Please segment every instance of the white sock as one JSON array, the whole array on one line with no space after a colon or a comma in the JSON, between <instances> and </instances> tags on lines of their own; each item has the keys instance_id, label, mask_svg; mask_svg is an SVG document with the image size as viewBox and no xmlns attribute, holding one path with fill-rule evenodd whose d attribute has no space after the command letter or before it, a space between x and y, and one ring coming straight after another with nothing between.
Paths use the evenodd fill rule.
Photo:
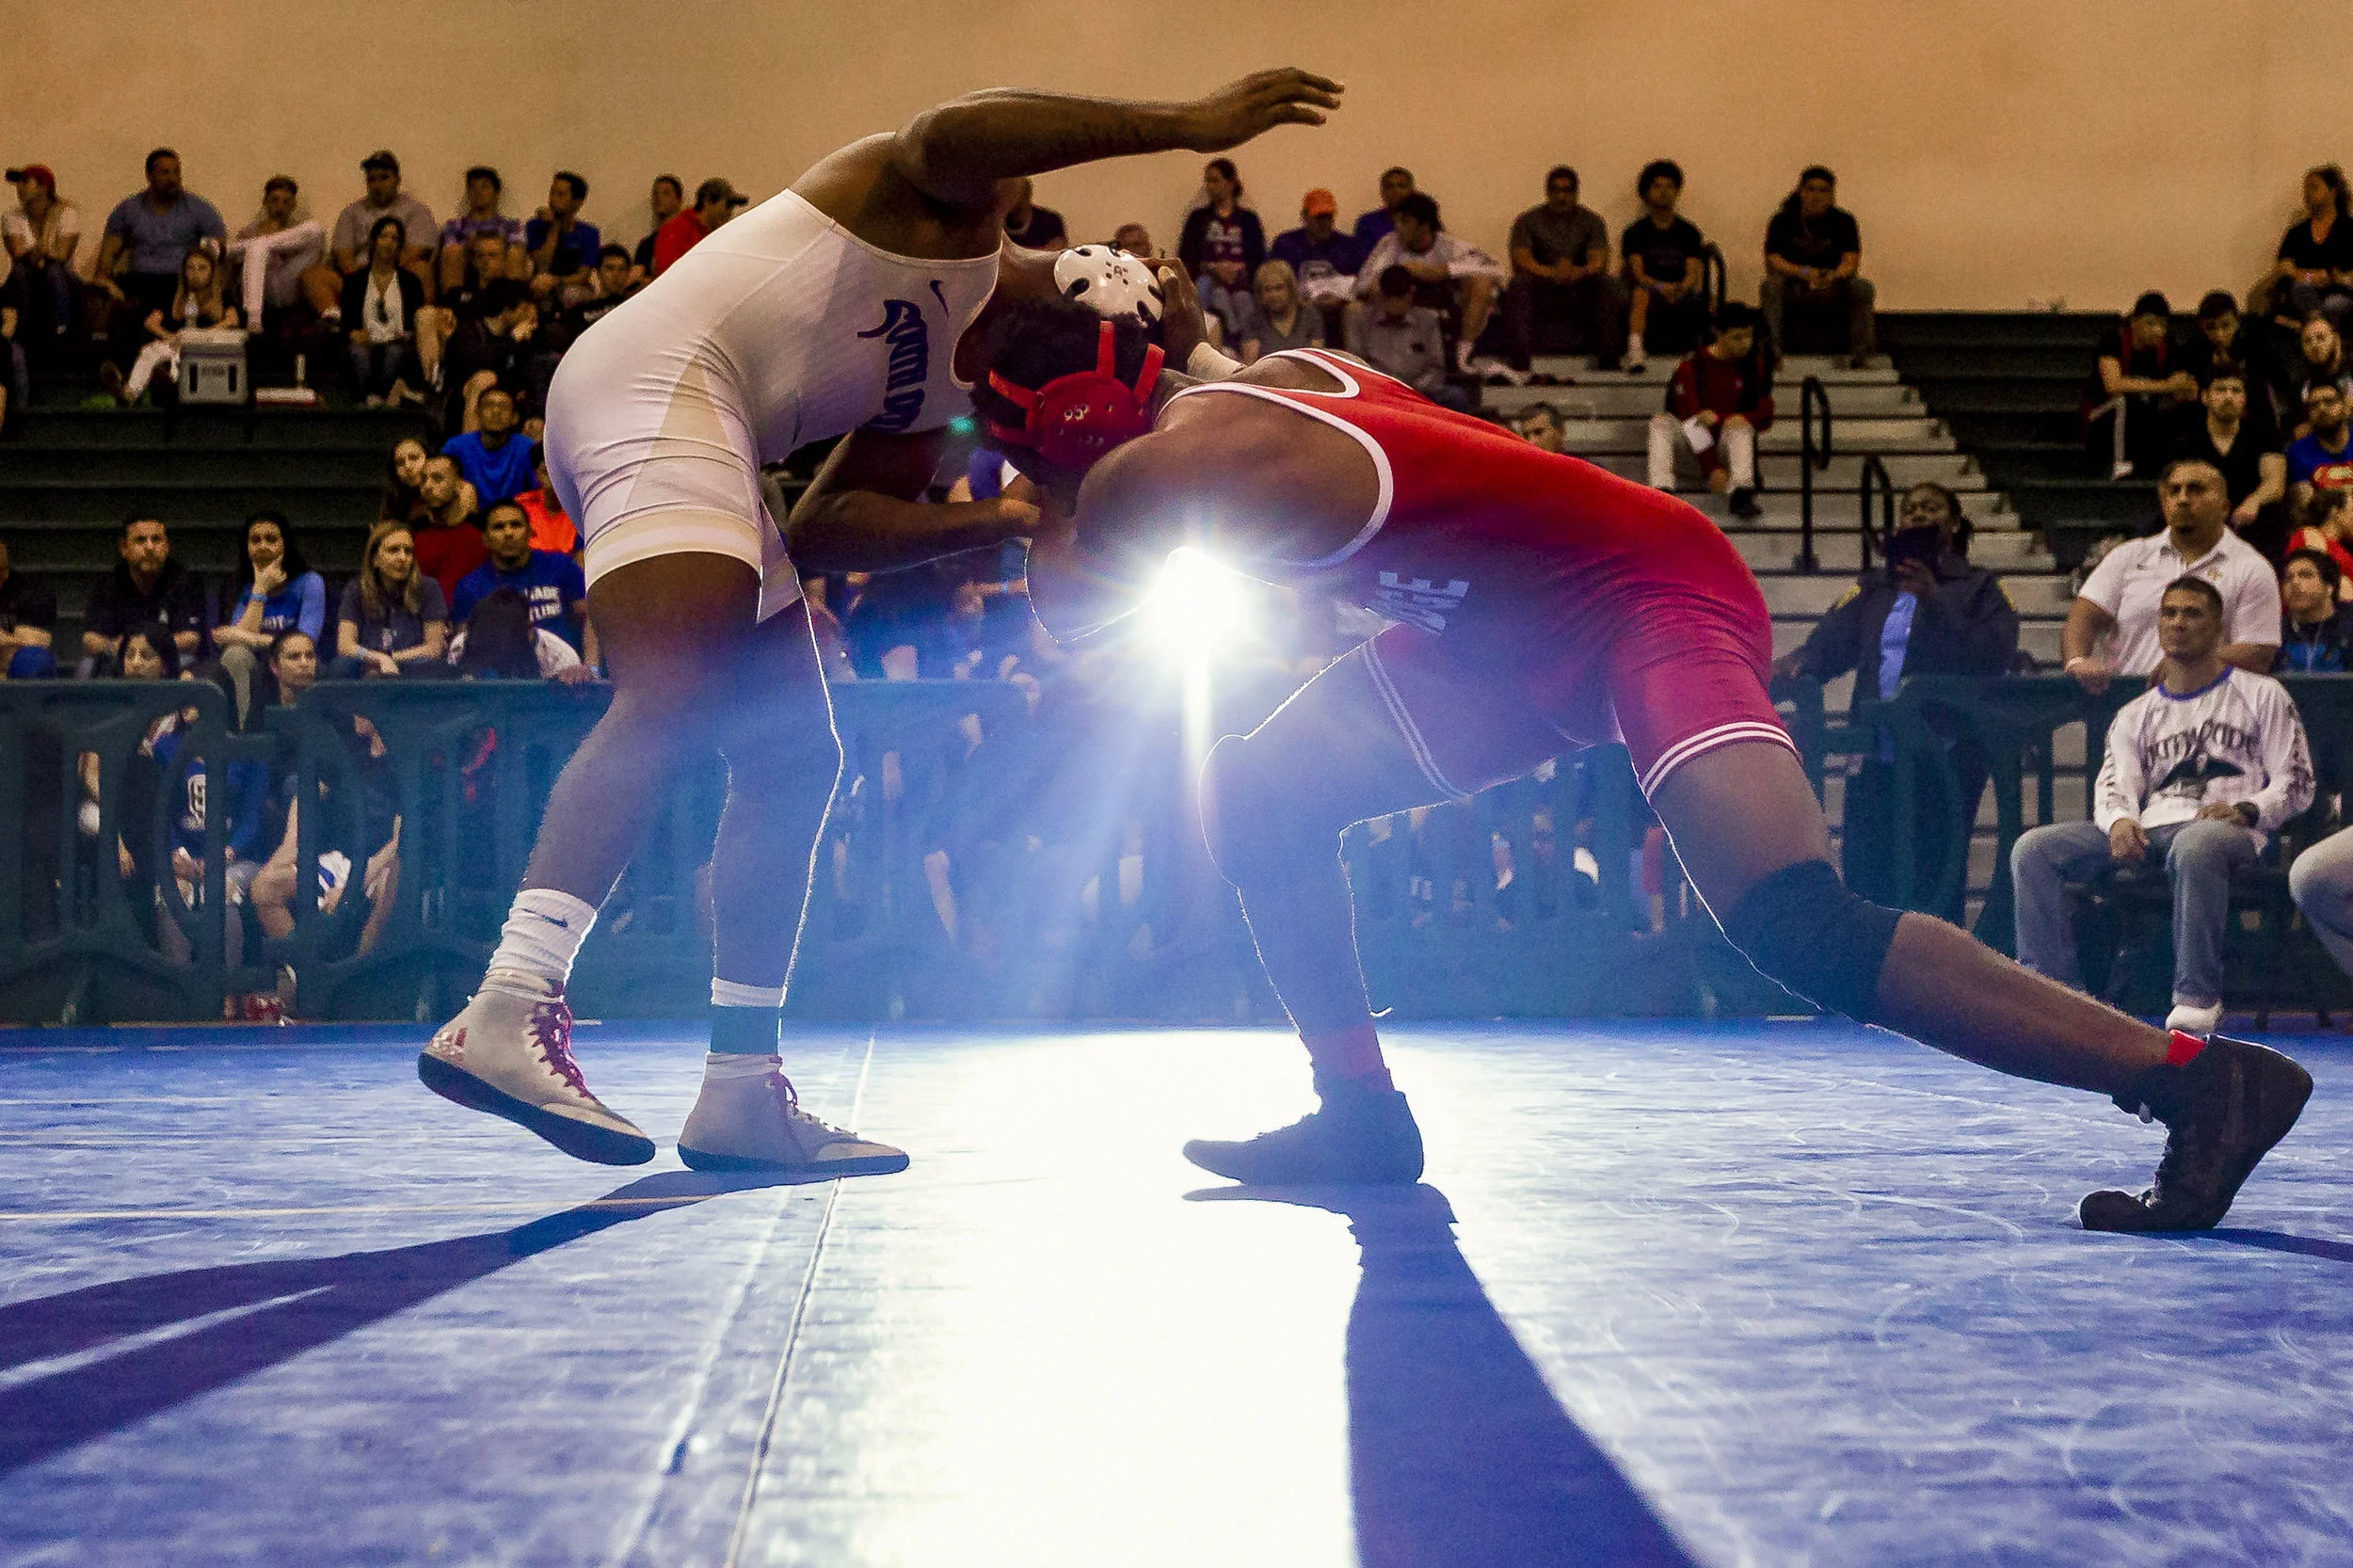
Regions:
<instances>
[{"instance_id":1,"label":"white sock","mask_svg":"<svg viewBox=\"0 0 2353 1568\"><path fill-rule=\"evenodd\" d=\"M706 1057L705 1082L717 1082L749 1079L762 1079L781 1069L780 1058L776 1055L759 1055L709 1052Z\"/></svg>"},{"instance_id":2,"label":"white sock","mask_svg":"<svg viewBox=\"0 0 2353 1568\"><path fill-rule=\"evenodd\" d=\"M567 983L575 959L597 918L596 908L570 895L552 888L526 889L516 896L488 968L494 971L503 969L544 980L559 986Z\"/></svg>"}]
</instances>

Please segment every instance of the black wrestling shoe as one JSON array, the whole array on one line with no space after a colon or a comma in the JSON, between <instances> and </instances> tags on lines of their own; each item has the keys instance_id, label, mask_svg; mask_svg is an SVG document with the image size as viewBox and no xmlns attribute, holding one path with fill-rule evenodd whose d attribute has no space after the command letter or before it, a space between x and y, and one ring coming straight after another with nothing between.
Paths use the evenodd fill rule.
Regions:
<instances>
[{"instance_id":1,"label":"black wrestling shoe","mask_svg":"<svg viewBox=\"0 0 2353 1568\"><path fill-rule=\"evenodd\" d=\"M2311 1075L2290 1058L2262 1046L2215 1035L2186 1065L2152 1067L2132 1088L2114 1097L2120 1108L2167 1124L2169 1135L2153 1187L2138 1196L2117 1191L2095 1192L2081 1201L2078 1217L2086 1230L2146 1232L2191 1231L2211 1228L2224 1217L2241 1185L2261 1160L2294 1126L2313 1088Z\"/></svg>"},{"instance_id":2,"label":"black wrestling shoe","mask_svg":"<svg viewBox=\"0 0 2353 1568\"><path fill-rule=\"evenodd\" d=\"M1184 1158L1200 1168L1252 1186L1295 1186L1331 1184L1413 1184L1423 1172L1423 1148L1419 1131L1404 1095L1394 1089L1351 1087L1343 1082L1324 1089L1320 1109L1289 1126L1242 1141L1193 1140L1183 1147Z\"/></svg>"}]
</instances>

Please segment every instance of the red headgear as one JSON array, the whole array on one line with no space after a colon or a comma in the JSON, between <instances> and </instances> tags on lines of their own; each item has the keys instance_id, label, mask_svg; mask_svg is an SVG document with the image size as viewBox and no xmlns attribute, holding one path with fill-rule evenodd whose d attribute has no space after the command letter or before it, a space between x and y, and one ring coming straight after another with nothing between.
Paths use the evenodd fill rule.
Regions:
<instances>
[{"instance_id":1,"label":"red headgear","mask_svg":"<svg viewBox=\"0 0 2353 1568\"><path fill-rule=\"evenodd\" d=\"M1119 380L1114 369L1114 334L1112 322L1101 322L1096 367L1056 377L1034 391L1016 385L993 371L989 377L990 389L1025 411L1024 424L1017 429L989 420L988 430L1001 443L1029 447L1056 467L1083 472L1117 445L1147 432L1151 424L1150 395L1165 359L1161 348L1148 344L1143 364L1133 385Z\"/></svg>"}]
</instances>

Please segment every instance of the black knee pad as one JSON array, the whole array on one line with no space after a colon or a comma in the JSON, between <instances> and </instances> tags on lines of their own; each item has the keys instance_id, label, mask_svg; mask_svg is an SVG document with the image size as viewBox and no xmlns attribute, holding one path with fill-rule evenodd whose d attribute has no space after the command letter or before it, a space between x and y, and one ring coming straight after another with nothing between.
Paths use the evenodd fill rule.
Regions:
<instances>
[{"instance_id":1,"label":"black knee pad","mask_svg":"<svg viewBox=\"0 0 2353 1568\"><path fill-rule=\"evenodd\" d=\"M1901 912L1871 903L1847 888L1826 860L1809 860L1786 867L1756 884L1721 923L1728 939L1764 974L1806 1000L1856 1019L1868 1022L1875 1013L1878 984Z\"/></svg>"}]
</instances>

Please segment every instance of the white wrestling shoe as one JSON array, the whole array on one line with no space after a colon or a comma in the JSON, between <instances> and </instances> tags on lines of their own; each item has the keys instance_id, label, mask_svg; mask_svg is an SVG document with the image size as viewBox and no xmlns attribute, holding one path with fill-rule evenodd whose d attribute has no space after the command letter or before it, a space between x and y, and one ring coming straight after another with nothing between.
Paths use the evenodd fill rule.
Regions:
<instances>
[{"instance_id":1,"label":"white wrestling shoe","mask_svg":"<svg viewBox=\"0 0 2353 1568\"><path fill-rule=\"evenodd\" d=\"M435 1035L419 1058L418 1076L428 1089L462 1106L503 1117L535 1133L574 1158L607 1165L641 1164L654 1158L655 1143L631 1122L609 1110L589 1092L568 1047L572 1019L560 984L503 969L486 981L459 1015Z\"/></svg>"},{"instance_id":2,"label":"white wrestling shoe","mask_svg":"<svg viewBox=\"0 0 2353 1568\"><path fill-rule=\"evenodd\" d=\"M2213 1034L2219 1025L2223 1015L2223 1005L2218 1001L2206 1007L2176 1002L2167 1016L2166 1027L2169 1031L2178 1031L2203 1038Z\"/></svg>"},{"instance_id":3,"label":"white wrestling shoe","mask_svg":"<svg viewBox=\"0 0 2353 1568\"><path fill-rule=\"evenodd\" d=\"M907 1168L910 1158L902 1150L835 1128L800 1109L792 1081L779 1070L763 1074L706 1080L678 1140L678 1156L691 1169L701 1172L780 1172L822 1177L896 1174Z\"/></svg>"}]
</instances>

